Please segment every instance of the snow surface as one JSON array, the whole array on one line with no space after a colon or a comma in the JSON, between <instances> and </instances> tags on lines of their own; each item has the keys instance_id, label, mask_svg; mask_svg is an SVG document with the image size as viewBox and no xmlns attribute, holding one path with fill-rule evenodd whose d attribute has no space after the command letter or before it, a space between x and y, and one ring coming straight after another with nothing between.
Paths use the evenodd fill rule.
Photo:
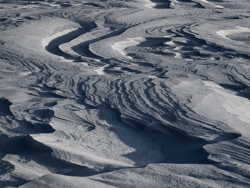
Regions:
<instances>
[{"instance_id":1,"label":"snow surface","mask_svg":"<svg viewBox=\"0 0 250 188\"><path fill-rule=\"evenodd\" d=\"M127 38L127 40L119 42L116 42L113 46L112 44L112 48L120 53L121 55L126 56L127 56L126 52L125 51L126 48L130 46L135 46L139 44L144 41L145 41L145 39L141 37L138 37L134 38ZM133 58L130 57L126 57L131 59Z\"/></svg>"},{"instance_id":2,"label":"snow surface","mask_svg":"<svg viewBox=\"0 0 250 188\"><path fill-rule=\"evenodd\" d=\"M238 34L248 32L248 33L250 32L250 28L240 27L241 26L236 26L236 29L226 30L221 30L216 33L221 36L222 36L222 37L230 40L231 39L227 36L234 34Z\"/></svg>"},{"instance_id":3,"label":"snow surface","mask_svg":"<svg viewBox=\"0 0 250 188\"><path fill-rule=\"evenodd\" d=\"M0 5L0 132L0 187L40 188L47 187L68 187L72 188L93 187L181 187L185 188L202 187L250 187L250 69L250 33L249 24L250 2L231 0L224 1L206 0L110 0L58 1L1 0Z\"/></svg>"}]
</instances>

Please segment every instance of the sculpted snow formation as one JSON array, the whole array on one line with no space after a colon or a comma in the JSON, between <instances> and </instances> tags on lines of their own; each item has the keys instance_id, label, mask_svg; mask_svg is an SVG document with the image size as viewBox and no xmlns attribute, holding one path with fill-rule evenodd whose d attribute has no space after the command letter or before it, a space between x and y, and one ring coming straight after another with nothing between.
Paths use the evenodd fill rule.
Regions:
<instances>
[{"instance_id":1,"label":"sculpted snow formation","mask_svg":"<svg viewBox=\"0 0 250 188\"><path fill-rule=\"evenodd\" d=\"M154 0L60 1L42 1L0 0L0 88L0 187L18 187L23 188L46 187L169 187L250 187L250 88L250 58L249 53L250 23L249 19L250 2L231 0Z\"/></svg>"}]
</instances>

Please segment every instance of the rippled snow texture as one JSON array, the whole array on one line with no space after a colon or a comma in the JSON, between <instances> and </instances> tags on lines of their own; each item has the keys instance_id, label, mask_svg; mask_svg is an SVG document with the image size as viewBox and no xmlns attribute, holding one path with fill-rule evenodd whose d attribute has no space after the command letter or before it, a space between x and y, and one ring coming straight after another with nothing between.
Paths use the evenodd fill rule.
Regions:
<instances>
[{"instance_id":1,"label":"rippled snow texture","mask_svg":"<svg viewBox=\"0 0 250 188\"><path fill-rule=\"evenodd\" d=\"M80 187L184 187L250 187L250 73L250 20L250 2L246 0L237 1L233 0L156 0L56 1L0 0L0 155L0 187L36 188L41 187Z\"/></svg>"}]
</instances>

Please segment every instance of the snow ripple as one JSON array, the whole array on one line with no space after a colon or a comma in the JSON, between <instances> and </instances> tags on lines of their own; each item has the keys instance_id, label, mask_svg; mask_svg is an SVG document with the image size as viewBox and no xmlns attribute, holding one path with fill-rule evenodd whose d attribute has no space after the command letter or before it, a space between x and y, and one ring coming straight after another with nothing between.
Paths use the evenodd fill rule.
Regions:
<instances>
[{"instance_id":1,"label":"snow ripple","mask_svg":"<svg viewBox=\"0 0 250 188\"><path fill-rule=\"evenodd\" d=\"M161 1L101 1L91 2L87 0L83 2L36 2L21 1L15 6L6 2L2 3L0 23L1 28L0 47L1 82L0 101L0 151L1 155L0 186L31 187L57 186L79 187L88 186L103 187L196 187L249 187L249 119L248 108L250 78L249 73L248 9L249 3L245 1L179 0Z\"/></svg>"}]
</instances>

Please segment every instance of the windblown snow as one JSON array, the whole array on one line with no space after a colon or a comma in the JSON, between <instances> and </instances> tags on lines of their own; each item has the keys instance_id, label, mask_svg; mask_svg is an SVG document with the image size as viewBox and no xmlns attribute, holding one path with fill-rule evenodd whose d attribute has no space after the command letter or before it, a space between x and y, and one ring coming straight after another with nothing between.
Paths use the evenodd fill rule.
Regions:
<instances>
[{"instance_id":1,"label":"windblown snow","mask_svg":"<svg viewBox=\"0 0 250 188\"><path fill-rule=\"evenodd\" d=\"M23 0L0 0L0 157L0 187L40 188L47 187L53 188L64 187L74 188L91 187L160 187L177 188L210 187L250 187L250 54L250 1L222 0L91 0L80 1L44 0L35 1Z\"/></svg>"}]
</instances>

